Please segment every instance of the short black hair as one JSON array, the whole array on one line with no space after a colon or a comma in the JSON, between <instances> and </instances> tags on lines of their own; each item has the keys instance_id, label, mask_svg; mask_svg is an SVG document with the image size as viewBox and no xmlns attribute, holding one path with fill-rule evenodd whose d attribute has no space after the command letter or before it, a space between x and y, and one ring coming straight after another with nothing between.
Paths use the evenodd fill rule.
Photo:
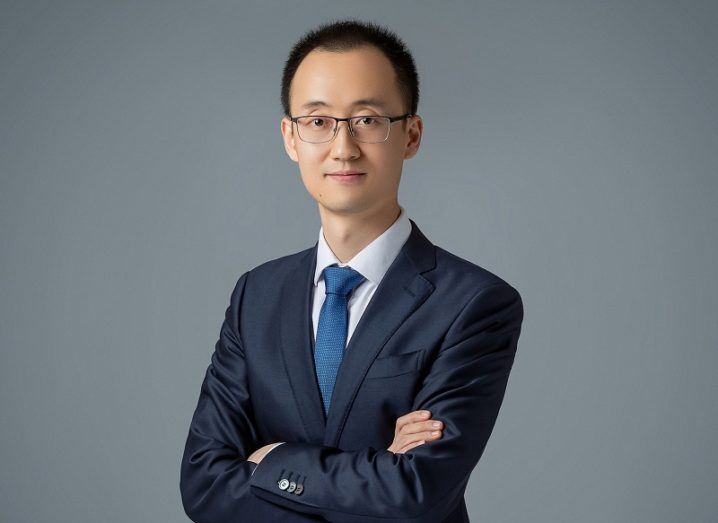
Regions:
<instances>
[{"instance_id":1,"label":"short black hair","mask_svg":"<svg viewBox=\"0 0 718 523\"><path fill-rule=\"evenodd\" d=\"M405 112L413 115L417 112L419 97L419 80L414 60L404 41L390 30L375 23L353 19L343 19L326 22L304 34L292 48L283 70L281 93L281 103L285 117L291 116L290 103L290 91L291 83L301 62L311 51L318 49L335 52L345 52L368 45L372 45L379 49L391 62L396 74L399 91L404 102Z\"/></svg>"}]
</instances>

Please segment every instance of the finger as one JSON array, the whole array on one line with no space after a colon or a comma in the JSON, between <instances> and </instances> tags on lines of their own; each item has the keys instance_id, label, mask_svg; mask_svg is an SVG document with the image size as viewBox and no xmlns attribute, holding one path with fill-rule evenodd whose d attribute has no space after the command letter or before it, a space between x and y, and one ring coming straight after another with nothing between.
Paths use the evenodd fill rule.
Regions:
<instances>
[{"instance_id":1,"label":"finger","mask_svg":"<svg viewBox=\"0 0 718 523\"><path fill-rule=\"evenodd\" d=\"M414 434L420 432L438 430L443 430L443 423L438 420L429 420L425 421L410 423L403 427L402 433L407 434Z\"/></svg>"},{"instance_id":2,"label":"finger","mask_svg":"<svg viewBox=\"0 0 718 523\"><path fill-rule=\"evenodd\" d=\"M430 417L431 413L427 410L418 410L409 413L398 418L396 425L398 431L405 425L409 423L426 420Z\"/></svg>"},{"instance_id":3,"label":"finger","mask_svg":"<svg viewBox=\"0 0 718 523\"><path fill-rule=\"evenodd\" d=\"M402 448L408 445L422 440L427 441L440 439L441 435L441 431L426 431L408 435L403 435L399 438L395 439L395 443L398 448Z\"/></svg>"},{"instance_id":4,"label":"finger","mask_svg":"<svg viewBox=\"0 0 718 523\"><path fill-rule=\"evenodd\" d=\"M418 446L425 443L425 440L420 440L411 443L402 448L399 453L404 453L409 450Z\"/></svg>"}]
</instances>

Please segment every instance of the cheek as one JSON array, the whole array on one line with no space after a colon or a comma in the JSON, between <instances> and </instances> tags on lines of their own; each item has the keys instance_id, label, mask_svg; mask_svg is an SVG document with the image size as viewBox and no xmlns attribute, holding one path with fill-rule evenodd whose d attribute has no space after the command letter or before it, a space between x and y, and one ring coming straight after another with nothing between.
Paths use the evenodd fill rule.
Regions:
<instances>
[{"instance_id":1,"label":"cheek","mask_svg":"<svg viewBox=\"0 0 718 523\"><path fill-rule=\"evenodd\" d=\"M316 170L317 161L310 155L302 151L298 151L298 164L301 170L303 176L305 176Z\"/></svg>"},{"instance_id":2,"label":"cheek","mask_svg":"<svg viewBox=\"0 0 718 523\"><path fill-rule=\"evenodd\" d=\"M376 166L377 178L375 184L383 187L392 186L396 184L397 173L400 173L403 165L403 160L400 152L393 150L383 150L381 155L372 160L372 165Z\"/></svg>"},{"instance_id":3,"label":"cheek","mask_svg":"<svg viewBox=\"0 0 718 523\"><path fill-rule=\"evenodd\" d=\"M324 154L320 148L307 148L305 143L301 146L296 148L300 167L308 173L320 173L323 165L325 153Z\"/></svg>"},{"instance_id":4,"label":"cheek","mask_svg":"<svg viewBox=\"0 0 718 523\"><path fill-rule=\"evenodd\" d=\"M300 157L299 168L303 184L308 191L315 196L318 196L323 189L324 180L323 178L322 163L309 157L304 156Z\"/></svg>"}]
</instances>

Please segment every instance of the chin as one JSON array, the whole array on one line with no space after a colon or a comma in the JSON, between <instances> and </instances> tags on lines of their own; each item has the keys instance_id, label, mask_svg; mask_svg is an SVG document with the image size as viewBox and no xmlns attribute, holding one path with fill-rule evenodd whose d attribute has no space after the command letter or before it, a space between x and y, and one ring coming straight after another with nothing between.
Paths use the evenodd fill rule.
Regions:
<instances>
[{"instance_id":1,"label":"chin","mask_svg":"<svg viewBox=\"0 0 718 523\"><path fill-rule=\"evenodd\" d=\"M356 201L323 201L317 201L326 211L339 214L350 214L358 212L364 209L365 207L362 202Z\"/></svg>"}]
</instances>

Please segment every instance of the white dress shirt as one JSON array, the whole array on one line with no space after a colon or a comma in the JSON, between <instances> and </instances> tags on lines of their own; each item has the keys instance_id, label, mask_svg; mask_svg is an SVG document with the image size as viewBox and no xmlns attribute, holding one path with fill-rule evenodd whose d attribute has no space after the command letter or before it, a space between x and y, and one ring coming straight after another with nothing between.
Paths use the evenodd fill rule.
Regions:
<instances>
[{"instance_id":1,"label":"white dress shirt","mask_svg":"<svg viewBox=\"0 0 718 523\"><path fill-rule=\"evenodd\" d=\"M353 290L348 303L348 327L345 348L348 343L360 318L383 277L394 260L411 233L411 224L403 207L400 206L401 212L392 225L359 252L350 260L345 263L339 261L327 243L323 233L323 227L320 227L314 283L312 317L315 342L321 309L326 297L323 270L334 263L341 267L348 266L357 271L366 279Z\"/></svg>"},{"instance_id":2,"label":"white dress shirt","mask_svg":"<svg viewBox=\"0 0 718 523\"><path fill-rule=\"evenodd\" d=\"M340 267L349 266L364 276L365 280L358 285L353 291L348 302L348 328L345 348L348 343L357 324L379 284L411 233L411 224L405 212L404 208L400 206L400 214L392 225L359 252L350 260L345 263L339 261L327 243L323 233L323 227L320 227L317 251L317 260L314 278L312 320L315 342L321 309L326 297L323 273L324 268L335 263ZM277 447L282 442L271 448L267 454ZM251 474L257 469L254 467Z\"/></svg>"}]
</instances>

